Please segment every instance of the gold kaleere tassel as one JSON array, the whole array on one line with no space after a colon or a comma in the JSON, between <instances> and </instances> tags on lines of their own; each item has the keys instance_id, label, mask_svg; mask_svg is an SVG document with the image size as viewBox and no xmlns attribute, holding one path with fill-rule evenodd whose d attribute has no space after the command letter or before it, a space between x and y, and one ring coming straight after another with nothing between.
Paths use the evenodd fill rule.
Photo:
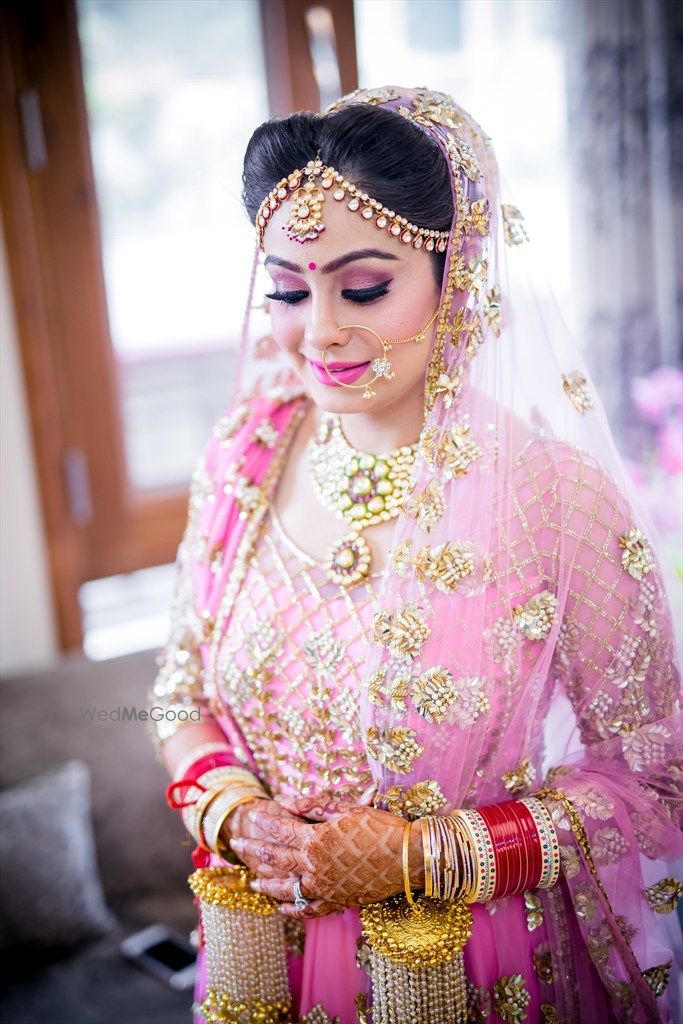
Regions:
<instances>
[{"instance_id":1,"label":"gold kaleere tassel","mask_svg":"<svg viewBox=\"0 0 683 1024\"><path fill-rule=\"evenodd\" d=\"M206 953L208 984L207 994L199 1009L207 1024L291 1024L291 996L288 983L284 918L276 912L277 902L266 895L253 892L249 887L250 873L245 867L225 867L198 868L188 879L191 890L199 898Z\"/></svg>"},{"instance_id":2,"label":"gold kaleere tassel","mask_svg":"<svg viewBox=\"0 0 683 1024\"><path fill-rule=\"evenodd\" d=\"M361 908L360 916L364 934L370 947L368 966L371 982L372 1006L372 1024L404 1024L408 1021L428 1022L432 1024L467 1024L467 997L463 950L472 930L472 915L464 899L446 900L418 896L411 906L404 895L395 895L386 900Z\"/></svg>"}]
</instances>

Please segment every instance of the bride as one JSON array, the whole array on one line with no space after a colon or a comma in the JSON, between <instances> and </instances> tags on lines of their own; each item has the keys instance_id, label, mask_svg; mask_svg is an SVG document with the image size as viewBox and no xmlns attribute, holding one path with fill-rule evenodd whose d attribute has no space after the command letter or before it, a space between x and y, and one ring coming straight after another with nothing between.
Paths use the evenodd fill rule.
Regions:
<instances>
[{"instance_id":1,"label":"bride","mask_svg":"<svg viewBox=\"0 0 683 1024\"><path fill-rule=\"evenodd\" d=\"M431 91L391 87L352 93L321 114L299 113L257 127L244 156L244 203L257 237L235 403L216 424L193 479L187 529L180 547L172 635L163 653L151 700L163 709L156 740L173 779L168 795L197 842L191 883L203 915L196 1021L406 1022L493 1021L667 1021L671 1019L669 918L682 889L666 865L679 847L680 793L678 690L671 622L658 564L585 368L552 307L541 303L526 264L528 237L521 212L501 194L491 139L449 96Z\"/></svg>"}]
</instances>

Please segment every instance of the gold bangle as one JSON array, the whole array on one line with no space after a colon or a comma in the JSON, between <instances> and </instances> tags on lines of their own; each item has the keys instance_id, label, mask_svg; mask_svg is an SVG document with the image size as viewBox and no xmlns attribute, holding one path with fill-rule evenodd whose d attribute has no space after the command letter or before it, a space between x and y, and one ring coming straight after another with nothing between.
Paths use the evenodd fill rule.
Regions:
<instances>
[{"instance_id":1,"label":"gold bangle","mask_svg":"<svg viewBox=\"0 0 683 1024\"><path fill-rule=\"evenodd\" d=\"M204 849L207 849L201 835L201 823L202 817L208 806L213 800L222 790L221 788L215 788L201 793L195 803L183 809L182 816L186 827L197 843Z\"/></svg>"},{"instance_id":2,"label":"gold bangle","mask_svg":"<svg viewBox=\"0 0 683 1024\"><path fill-rule=\"evenodd\" d=\"M202 825L202 830L207 847L215 853L219 853L218 842L222 827L226 819L237 807L250 801L265 798L265 794L257 791L248 792L236 797L233 792L226 790L213 801L205 813Z\"/></svg>"},{"instance_id":3,"label":"gold bangle","mask_svg":"<svg viewBox=\"0 0 683 1024\"><path fill-rule=\"evenodd\" d=\"M412 893L410 882L409 867L409 847L412 822L408 821L405 825L403 837L402 860L404 888L407 901L412 906L415 902Z\"/></svg>"},{"instance_id":4,"label":"gold bangle","mask_svg":"<svg viewBox=\"0 0 683 1024\"><path fill-rule=\"evenodd\" d=\"M433 893L432 888L431 861L432 857L428 823L426 817L420 819L423 848L424 878L425 876L425 896L432 897Z\"/></svg>"}]
</instances>

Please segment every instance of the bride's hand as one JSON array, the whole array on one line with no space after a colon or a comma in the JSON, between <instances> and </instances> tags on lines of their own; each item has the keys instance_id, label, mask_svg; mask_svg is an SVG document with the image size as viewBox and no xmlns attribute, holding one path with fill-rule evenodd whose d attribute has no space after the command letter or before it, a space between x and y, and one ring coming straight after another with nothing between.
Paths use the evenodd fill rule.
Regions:
<instances>
[{"instance_id":1,"label":"bride's hand","mask_svg":"<svg viewBox=\"0 0 683 1024\"><path fill-rule=\"evenodd\" d=\"M294 909L294 882L300 878L302 894L313 903L319 901L344 907L368 904L403 890L402 852L405 821L398 816L369 807L330 802L322 805L319 799L305 799L288 802L285 807L309 818L317 817L317 823L302 821L298 818L263 814L258 804L250 805L246 817L266 835L266 839L243 838L231 844L240 857L249 856L275 870L277 875L258 869L253 888L272 896L283 904L282 912L304 917L316 916L312 907L297 913ZM420 828L416 821L411 829L409 861L413 886L419 887L423 884Z\"/></svg>"},{"instance_id":2,"label":"bride's hand","mask_svg":"<svg viewBox=\"0 0 683 1024\"><path fill-rule=\"evenodd\" d=\"M258 799L242 805L235 809L224 824L222 832L222 841L233 849L243 864L260 877L278 877L280 873L273 868L256 852L256 848L237 848L235 841L248 840L257 844L268 841L268 833L256 823L250 820L248 812L256 807L265 819L272 817L291 820L297 818L296 814L291 811L281 802L269 799ZM341 911L342 907L318 899L310 903L311 912L306 916L321 916ZM290 884L290 891L294 881L293 878ZM267 849L266 858L271 850Z\"/></svg>"}]
</instances>

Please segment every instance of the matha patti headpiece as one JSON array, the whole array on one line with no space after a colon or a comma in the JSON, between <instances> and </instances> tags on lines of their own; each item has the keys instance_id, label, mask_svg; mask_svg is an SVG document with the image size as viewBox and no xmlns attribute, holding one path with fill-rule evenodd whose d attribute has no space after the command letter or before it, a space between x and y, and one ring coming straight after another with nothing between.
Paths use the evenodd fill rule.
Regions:
<instances>
[{"instance_id":1,"label":"matha patti headpiece","mask_svg":"<svg viewBox=\"0 0 683 1024\"><path fill-rule=\"evenodd\" d=\"M283 227L289 239L302 243L315 239L325 230L322 211L326 193L330 192L337 202L345 201L350 212L358 212L365 220L374 220L375 226L419 250L445 252L448 244L449 232L418 227L356 187L331 166L323 165L320 158L308 162L305 168L293 171L288 177L282 179L261 203L256 219L256 228L259 247L263 249L264 232L275 211L288 199L293 200L287 223Z\"/></svg>"}]
</instances>

